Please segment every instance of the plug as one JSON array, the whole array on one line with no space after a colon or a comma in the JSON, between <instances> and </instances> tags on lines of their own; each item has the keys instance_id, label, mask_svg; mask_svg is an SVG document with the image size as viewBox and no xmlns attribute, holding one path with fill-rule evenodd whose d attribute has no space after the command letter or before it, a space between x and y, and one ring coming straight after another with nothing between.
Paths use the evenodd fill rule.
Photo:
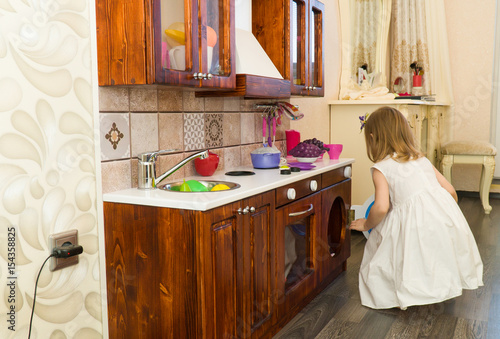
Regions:
<instances>
[{"instance_id":1,"label":"plug","mask_svg":"<svg viewBox=\"0 0 500 339\"><path fill-rule=\"evenodd\" d=\"M55 258L66 258L73 257L73 256L81 254L83 251L83 247L79 245L73 245L73 244L69 242L65 242L62 246L55 247L52 254L53 254Z\"/></svg>"}]
</instances>

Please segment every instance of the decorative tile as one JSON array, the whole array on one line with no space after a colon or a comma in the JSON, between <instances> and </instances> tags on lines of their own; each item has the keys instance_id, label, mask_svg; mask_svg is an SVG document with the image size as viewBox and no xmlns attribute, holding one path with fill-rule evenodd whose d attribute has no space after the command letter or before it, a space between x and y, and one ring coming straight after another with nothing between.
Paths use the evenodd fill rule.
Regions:
<instances>
[{"instance_id":1,"label":"decorative tile","mask_svg":"<svg viewBox=\"0 0 500 339\"><path fill-rule=\"evenodd\" d=\"M184 151L192 150L196 150L205 148L205 136L204 117L204 113L184 113Z\"/></svg>"},{"instance_id":2,"label":"decorative tile","mask_svg":"<svg viewBox=\"0 0 500 339\"><path fill-rule=\"evenodd\" d=\"M129 88L123 87L109 86L111 87L99 87L99 107L100 111L105 112L129 112Z\"/></svg>"},{"instance_id":3,"label":"decorative tile","mask_svg":"<svg viewBox=\"0 0 500 339\"><path fill-rule=\"evenodd\" d=\"M105 162L101 163L102 181L102 189L103 193L107 193L125 189L131 188L131 163L129 159L125 160Z\"/></svg>"},{"instance_id":4,"label":"decorative tile","mask_svg":"<svg viewBox=\"0 0 500 339\"><path fill-rule=\"evenodd\" d=\"M241 113L240 116L240 128L241 140L241 144L250 144L255 142L255 128L254 113Z\"/></svg>"},{"instance_id":5,"label":"decorative tile","mask_svg":"<svg viewBox=\"0 0 500 339\"><path fill-rule=\"evenodd\" d=\"M205 147L221 147L223 144L223 123L222 114L205 114Z\"/></svg>"},{"instance_id":6,"label":"decorative tile","mask_svg":"<svg viewBox=\"0 0 500 339\"><path fill-rule=\"evenodd\" d=\"M184 148L183 144L184 142L184 130L183 113L159 113L159 148L163 150L166 149L177 149L181 152Z\"/></svg>"},{"instance_id":7,"label":"decorative tile","mask_svg":"<svg viewBox=\"0 0 500 339\"><path fill-rule=\"evenodd\" d=\"M182 112L183 108L183 93L182 91L166 89L158 89L158 108L160 112Z\"/></svg>"},{"instance_id":8,"label":"decorative tile","mask_svg":"<svg viewBox=\"0 0 500 339\"><path fill-rule=\"evenodd\" d=\"M158 103L157 88L150 88L138 87L140 88L130 87L130 112L158 112Z\"/></svg>"},{"instance_id":9,"label":"decorative tile","mask_svg":"<svg viewBox=\"0 0 500 339\"><path fill-rule=\"evenodd\" d=\"M240 145L241 141L241 130L240 113L224 113L223 116L223 146L229 146Z\"/></svg>"},{"instance_id":10,"label":"decorative tile","mask_svg":"<svg viewBox=\"0 0 500 339\"><path fill-rule=\"evenodd\" d=\"M133 157L136 157L139 153L155 151L159 149L158 134L158 113L131 113L131 152Z\"/></svg>"},{"instance_id":11,"label":"decorative tile","mask_svg":"<svg viewBox=\"0 0 500 339\"><path fill-rule=\"evenodd\" d=\"M121 159L130 157L130 138L129 117L129 113L99 113L100 133L101 155L101 160L110 160Z\"/></svg>"}]
</instances>

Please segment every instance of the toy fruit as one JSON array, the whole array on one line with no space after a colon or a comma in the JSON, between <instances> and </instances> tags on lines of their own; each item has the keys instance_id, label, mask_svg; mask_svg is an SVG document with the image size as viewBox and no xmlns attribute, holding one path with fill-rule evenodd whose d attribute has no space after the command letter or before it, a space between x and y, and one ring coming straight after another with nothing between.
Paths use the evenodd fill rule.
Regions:
<instances>
[{"instance_id":1,"label":"toy fruit","mask_svg":"<svg viewBox=\"0 0 500 339\"><path fill-rule=\"evenodd\" d=\"M207 27L207 46L212 47L213 47L216 45L217 41L217 35L215 31L212 27L208 26Z\"/></svg>"},{"instance_id":2,"label":"toy fruit","mask_svg":"<svg viewBox=\"0 0 500 339\"><path fill-rule=\"evenodd\" d=\"M209 157L205 159L197 158L194 161L195 169L197 173L203 176L209 176L213 175L217 168L219 163L219 157L216 153L209 152Z\"/></svg>"},{"instance_id":3,"label":"toy fruit","mask_svg":"<svg viewBox=\"0 0 500 339\"><path fill-rule=\"evenodd\" d=\"M180 185L180 191L182 192L191 191L191 189L188 184L187 184L185 180L183 180L183 184Z\"/></svg>"},{"instance_id":4,"label":"toy fruit","mask_svg":"<svg viewBox=\"0 0 500 339\"><path fill-rule=\"evenodd\" d=\"M185 45L185 26L183 22L175 22L168 26L169 27L165 30L166 38L167 42L170 49L181 45Z\"/></svg>"},{"instance_id":5,"label":"toy fruit","mask_svg":"<svg viewBox=\"0 0 500 339\"><path fill-rule=\"evenodd\" d=\"M211 190L212 191L216 191L229 190L230 188L230 187L224 184L218 184L214 186Z\"/></svg>"},{"instance_id":6,"label":"toy fruit","mask_svg":"<svg viewBox=\"0 0 500 339\"><path fill-rule=\"evenodd\" d=\"M192 192L199 192L208 191L208 189L205 185L200 182L196 180L188 180L186 183L188 184Z\"/></svg>"}]
</instances>

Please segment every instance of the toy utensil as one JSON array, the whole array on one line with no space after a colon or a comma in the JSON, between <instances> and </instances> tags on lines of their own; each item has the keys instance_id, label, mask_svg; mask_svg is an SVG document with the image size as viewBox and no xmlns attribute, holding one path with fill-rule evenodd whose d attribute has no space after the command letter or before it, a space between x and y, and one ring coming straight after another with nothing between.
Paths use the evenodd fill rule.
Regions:
<instances>
[{"instance_id":1,"label":"toy utensil","mask_svg":"<svg viewBox=\"0 0 500 339\"><path fill-rule=\"evenodd\" d=\"M267 147L266 138L266 124L267 124L265 115L263 115L263 120L262 124L263 134L262 132L263 140L263 146L266 147Z\"/></svg>"},{"instance_id":2,"label":"toy utensil","mask_svg":"<svg viewBox=\"0 0 500 339\"><path fill-rule=\"evenodd\" d=\"M267 121L268 125L269 134L268 135L268 145L271 146L272 146L271 129L271 115L268 115Z\"/></svg>"},{"instance_id":3,"label":"toy utensil","mask_svg":"<svg viewBox=\"0 0 500 339\"><path fill-rule=\"evenodd\" d=\"M272 132L273 136L272 147L273 148L277 150L279 149L276 146L275 140L276 132L276 116L273 116L273 121Z\"/></svg>"}]
</instances>

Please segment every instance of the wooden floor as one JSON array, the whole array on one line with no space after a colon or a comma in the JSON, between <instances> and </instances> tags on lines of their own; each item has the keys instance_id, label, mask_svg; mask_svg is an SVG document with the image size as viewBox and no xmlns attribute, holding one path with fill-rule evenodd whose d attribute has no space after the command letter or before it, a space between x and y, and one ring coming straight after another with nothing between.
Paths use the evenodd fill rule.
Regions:
<instances>
[{"instance_id":1,"label":"wooden floor","mask_svg":"<svg viewBox=\"0 0 500 339\"><path fill-rule=\"evenodd\" d=\"M484 286L472 291L464 290L463 295L442 303L425 306L413 306L404 311L398 309L382 310L372 310L361 305L358 288L358 273L366 240L361 233L352 230L352 248L346 271L331 284L281 330L273 339L334 338L376 339L381 338L465 338L500 338L500 199L493 198L489 200L493 210L489 216L484 213L478 196L471 194L459 194L459 205L468 221L477 242L484 265Z\"/></svg>"}]
</instances>

